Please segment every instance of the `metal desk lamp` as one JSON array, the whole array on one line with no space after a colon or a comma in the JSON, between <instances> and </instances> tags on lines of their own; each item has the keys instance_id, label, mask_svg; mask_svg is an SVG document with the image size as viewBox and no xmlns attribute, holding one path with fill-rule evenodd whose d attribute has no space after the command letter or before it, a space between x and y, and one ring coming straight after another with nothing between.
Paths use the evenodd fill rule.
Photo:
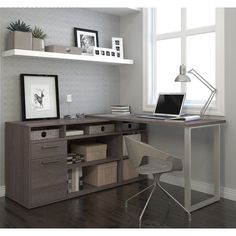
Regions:
<instances>
[{"instance_id":1,"label":"metal desk lamp","mask_svg":"<svg viewBox=\"0 0 236 236\"><path fill-rule=\"evenodd\" d=\"M202 108L200 112L200 117L203 118L204 118L205 113L211 102L213 98L216 93L216 89L197 72L196 70L192 69L186 72L186 67L183 63L180 67L180 74L176 77L175 82L192 82L187 74L188 73L189 73L193 75L201 82L210 90L211 90L211 93L208 99L205 104Z\"/></svg>"}]
</instances>

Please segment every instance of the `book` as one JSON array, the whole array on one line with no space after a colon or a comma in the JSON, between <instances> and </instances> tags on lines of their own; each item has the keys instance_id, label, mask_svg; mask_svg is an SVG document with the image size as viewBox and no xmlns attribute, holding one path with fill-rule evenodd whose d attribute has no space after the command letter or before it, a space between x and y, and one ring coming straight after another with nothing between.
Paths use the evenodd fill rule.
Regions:
<instances>
[{"instance_id":1,"label":"book","mask_svg":"<svg viewBox=\"0 0 236 236\"><path fill-rule=\"evenodd\" d=\"M130 109L130 106L128 105L111 105L111 109Z\"/></svg>"},{"instance_id":2,"label":"book","mask_svg":"<svg viewBox=\"0 0 236 236\"><path fill-rule=\"evenodd\" d=\"M84 130L70 130L66 131L66 136L82 135L84 134Z\"/></svg>"},{"instance_id":3,"label":"book","mask_svg":"<svg viewBox=\"0 0 236 236\"><path fill-rule=\"evenodd\" d=\"M121 109L123 110L116 109L112 109L112 112L129 112L131 110L127 109Z\"/></svg>"},{"instance_id":4,"label":"book","mask_svg":"<svg viewBox=\"0 0 236 236\"><path fill-rule=\"evenodd\" d=\"M70 193L72 192L72 169L69 169L67 175L67 192Z\"/></svg>"},{"instance_id":5,"label":"book","mask_svg":"<svg viewBox=\"0 0 236 236\"><path fill-rule=\"evenodd\" d=\"M79 167L78 167L72 170L72 192L80 191L79 190L79 176L80 178L79 173Z\"/></svg>"},{"instance_id":6,"label":"book","mask_svg":"<svg viewBox=\"0 0 236 236\"><path fill-rule=\"evenodd\" d=\"M124 115L131 114L129 110L128 112L112 112L113 115Z\"/></svg>"},{"instance_id":7,"label":"book","mask_svg":"<svg viewBox=\"0 0 236 236\"><path fill-rule=\"evenodd\" d=\"M68 172L68 178L69 176L68 183L68 193L76 192L79 191L83 189L83 180L82 167L76 167L78 168L70 169Z\"/></svg>"}]
</instances>

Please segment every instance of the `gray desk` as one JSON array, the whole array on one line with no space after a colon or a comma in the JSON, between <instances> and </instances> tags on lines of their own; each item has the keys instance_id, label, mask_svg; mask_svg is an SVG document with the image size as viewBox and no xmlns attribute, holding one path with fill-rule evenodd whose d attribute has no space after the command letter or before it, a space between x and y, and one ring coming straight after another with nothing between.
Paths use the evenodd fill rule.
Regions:
<instances>
[{"instance_id":1,"label":"gray desk","mask_svg":"<svg viewBox=\"0 0 236 236\"><path fill-rule=\"evenodd\" d=\"M107 118L107 119L115 121L128 122L132 122L143 123L153 125L157 124L165 126L176 126L180 127L184 129L184 157L183 161L184 167L184 202L185 208L191 212L208 205L220 200L220 131L222 123L223 124L227 122L225 120L207 119L187 122L183 122L170 120L156 120L152 119L140 118L134 115L111 116L109 115L105 116L90 115L93 117ZM212 163L213 170L214 174L214 196L208 199L192 205L191 200L191 163L192 157L191 153L192 141L191 143L192 135L192 130L202 128L210 128L210 127L214 129L214 163Z\"/></svg>"}]
</instances>

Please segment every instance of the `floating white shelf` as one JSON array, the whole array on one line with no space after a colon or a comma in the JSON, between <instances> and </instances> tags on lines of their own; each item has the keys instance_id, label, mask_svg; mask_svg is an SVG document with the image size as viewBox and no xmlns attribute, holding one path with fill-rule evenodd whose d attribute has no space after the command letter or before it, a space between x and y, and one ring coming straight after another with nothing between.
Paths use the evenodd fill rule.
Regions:
<instances>
[{"instance_id":1,"label":"floating white shelf","mask_svg":"<svg viewBox=\"0 0 236 236\"><path fill-rule=\"evenodd\" d=\"M111 57L110 57L103 56L105 57L90 56L81 55L69 54L59 53L45 52L28 50L14 49L10 50L4 51L2 53L2 57L19 57L40 58L45 58L59 60L72 60L89 62L106 64L117 65L129 65L134 64L134 61L129 59L123 59Z\"/></svg>"}]
</instances>

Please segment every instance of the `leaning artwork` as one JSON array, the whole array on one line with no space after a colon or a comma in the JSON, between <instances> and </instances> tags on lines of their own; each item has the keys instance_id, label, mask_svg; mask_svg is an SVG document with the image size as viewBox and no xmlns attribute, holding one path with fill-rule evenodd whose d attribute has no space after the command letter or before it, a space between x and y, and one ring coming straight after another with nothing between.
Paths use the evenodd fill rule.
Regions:
<instances>
[{"instance_id":1,"label":"leaning artwork","mask_svg":"<svg viewBox=\"0 0 236 236\"><path fill-rule=\"evenodd\" d=\"M49 90L48 86L40 85L32 85L31 88L31 100L32 108L35 110L50 110L50 101Z\"/></svg>"}]
</instances>

